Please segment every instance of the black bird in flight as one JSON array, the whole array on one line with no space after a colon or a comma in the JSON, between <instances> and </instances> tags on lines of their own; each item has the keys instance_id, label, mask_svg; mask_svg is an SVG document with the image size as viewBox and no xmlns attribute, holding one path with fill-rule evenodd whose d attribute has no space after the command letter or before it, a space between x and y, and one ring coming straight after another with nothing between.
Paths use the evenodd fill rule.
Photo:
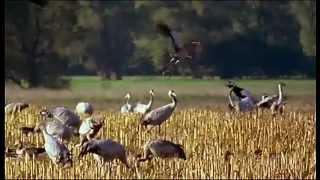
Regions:
<instances>
[{"instance_id":1,"label":"black bird in flight","mask_svg":"<svg viewBox=\"0 0 320 180\"><path fill-rule=\"evenodd\" d=\"M158 30L161 34L170 38L175 51L175 52L172 56L171 54L171 59L167 65L162 69L162 72L163 74L168 67L168 66L172 64L172 63L177 64L182 61L188 60L192 60L194 55L197 53L199 53L201 50L201 43L197 41L194 41L183 44L180 41L176 32L170 29L168 25L163 23L159 23L156 25Z\"/></svg>"}]
</instances>

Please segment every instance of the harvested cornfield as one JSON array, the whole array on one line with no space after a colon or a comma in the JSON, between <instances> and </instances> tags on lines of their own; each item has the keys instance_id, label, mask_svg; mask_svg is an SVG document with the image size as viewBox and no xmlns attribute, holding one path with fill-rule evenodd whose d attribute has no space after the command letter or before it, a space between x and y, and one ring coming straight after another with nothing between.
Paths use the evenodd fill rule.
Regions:
<instances>
[{"instance_id":1,"label":"harvested cornfield","mask_svg":"<svg viewBox=\"0 0 320 180\"><path fill-rule=\"evenodd\" d=\"M233 114L222 110L209 108L193 109L178 110L162 127L159 135L156 128L148 132L139 126L139 115L124 115L112 112L96 112L96 115L104 115L104 125L97 137L103 139L110 138L122 144L127 148L129 156L129 163L133 164L135 160L134 156L141 153L143 144L151 139L158 138L166 139L183 145L188 160L174 159L154 159L141 165L138 169L128 169L118 161L114 161L111 168L107 166L100 168L90 154L81 159L76 158L79 153L79 149L73 146L80 140L74 139L68 146L72 151L74 158L73 167L66 169L61 169L55 166L49 159L39 160L25 158L20 160L7 158L5 164L5 172L6 178L14 179L19 178L66 178L70 179L79 178L103 178L172 178L176 179L181 178L300 178L316 178L315 167L316 160L315 137L315 112L287 112L283 115L272 116L266 112L262 114L251 113L245 114ZM29 143L39 147L43 145L43 139L42 134L25 136L19 131L19 127L35 125L40 119L38 107L31 107L18 115L6 117L5 133L7 146L12 146L17 139L21 139L25 143Z\"/></svg>"}]
</instances>

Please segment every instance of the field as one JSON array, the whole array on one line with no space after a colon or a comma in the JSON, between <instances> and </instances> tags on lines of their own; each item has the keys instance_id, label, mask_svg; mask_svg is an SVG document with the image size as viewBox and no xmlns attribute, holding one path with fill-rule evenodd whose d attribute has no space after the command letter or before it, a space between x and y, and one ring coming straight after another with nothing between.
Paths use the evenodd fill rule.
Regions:
<instances>
[{"instance_id":1,"label":"field","mask_svg":"<svg viewBox=\"0 0 320 180\"><path fill-rule=\"evenodd\" d=\"M148 102L148 89L154 89L155 93L155 107L162 105L170 100L167 94L170 89L175 90L179 101L178 109L197 107L217 106L224 107L226 104L228 90L225 86L227 80L204 80L182 79L178 77L157 77L149 76L139 77L125 77L120 81L101 81L98 77L92 76L80 76L76 77L72 77L70 89L60 90L51 90L39 88L40 89L23 90L6 84L5 91L6 102L24 101L30 103L49 106L54 106L61 105L74 108L77 102L82 101L88 101L94 104L96 109L100 110L115 111L119 111L120 106L124 104L124 97L127 92L131 92L132 96L130 102L134 103L138 101L144 102ZM249 89L258 99L263 93L272 94L277 94L277 83L281 82L285 82L286 86L283 93L288 97L288 104L290 108L297 109L311 109L315 107L316 91L316 80L238 80L236 81L240 86Z\"/></svg>"},{"instance_id":2,"label":"field","mask_svg":"<svg viewBox=\"0 0 320 180\"><path fill-rule=\"evenodd\" d=\"M96 109L95 115L104 115L104 126L97 136L102 139L109 138L116 140L125 146L128 151L130 164L134 163L134 156L142 152L142 145L150 139L161 138L166 139L183 145L188 160L168 159L155 159L134 170L129 170L119 162L114 162L110 172L109 167L98 168L91 154L80 160L74 160L74 166L69 169L62 169L55 167L49 159L39 161L26 159L18 160L6 159L5 172L6 178L126 178L250 178L316 178L315 167L316 160L315 137L315 80L243 80L237 81L239 85L248 88L258 97L263 93L276 93L276 84L280 81L286 83L285 94L288 98L288 108L284 115L272 117L268 112L247 114L237 114L228 112L225 105L227 89L223 86L226 81L218 80L197 80L161 79L157 80L147 79L126 79L122 81L99 81L94 77L87 78L75 77L70 90L48 90L44 89L22 90L6 85L6 98L9 102L21 100L33 103L32 107L24 111L14 118L7 115L5 127L6 145L12 146L17 138L40 147L43 143L42 135L23 137L17 126L27 125L25 126L35 125L39 119L38 113L41 106L45 105L50 107L64 104L72 109L79 100L92 102ZM133 102L139 100L146 102L148 88L153 88L156 94L154 107L170 102L167 96L168 89L175 89L178 100L178 106L172 117L163 125L159 134L156 128L148 132L138 126L139 114L123 115L117 112L124 101L123 97L127 91L132 92ZM80 150L74 147L78 140L74 139L68 146L76 157ZM230 152L232 156L226 156Z\"/></svg>"}]
</instances>

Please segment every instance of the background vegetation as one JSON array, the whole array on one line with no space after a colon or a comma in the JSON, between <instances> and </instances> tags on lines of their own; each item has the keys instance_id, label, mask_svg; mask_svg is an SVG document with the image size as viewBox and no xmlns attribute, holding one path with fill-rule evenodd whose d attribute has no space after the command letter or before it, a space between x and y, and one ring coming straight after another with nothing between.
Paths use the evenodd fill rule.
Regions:
<instances>
[{"instance_id":1,"label":"background vegetation","mask_svg":"<svg viewBox=\"0 0 320 180\"><path fill-rule=\"evenodd\" d=\"M199 78L206 76L218 76L222 78L232 78L246 76L252 76L266 78L297 75L315 78L315 15L316 10L315 1L310 0L300 1L258 1L254 0L236 1L83 1L50 1L42 8L26 0L14 1L5 0L5 78L25 88L44 86L49 87L62 87L68 83L60 77L68 75L97 75L105 79L122 79L122 75L160 75L159 70L169 60L168 55L172 49L170 41L157 33L154 25L161 20L180 33L183 41L198 40L202 42L202 54L191 63L185 63L180 67L172 67L172 75L181 75Z\"/></svg>"}]
</instances>

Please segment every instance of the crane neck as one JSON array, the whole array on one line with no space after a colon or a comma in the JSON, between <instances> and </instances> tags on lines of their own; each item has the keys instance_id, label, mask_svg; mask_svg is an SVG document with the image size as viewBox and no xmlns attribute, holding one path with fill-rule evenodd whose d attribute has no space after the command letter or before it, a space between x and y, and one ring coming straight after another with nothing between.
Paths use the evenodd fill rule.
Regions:
<instances>
[{"instance_id":1,"label":"crane neck","mask_svg":"<svg viewBox=\"0 0 320 180\"><path fill-rule=\"evenodd\" d=\"M153 103L153 97L154 99L153 94L150 93L150 99L148 104L146 105L149 107L151 107Z\"/></svg>"},{"instance_id":2,"label":"crane neck","mask_svg":"<svg viewBox=\"0 0 320 180\"><path fill-rule=\"evenodd\" d=\"M171 95L170 98L171 96L172 103L175 107L177 103L177 100L175 96Z\"/></svg>"},{"instance_id":3,"label":"crane neck","mask_svg":"<svg viewBox=\"0 0 320 180\"><path fill-rule=\"evenodd\" d=\"M278 86L279 99L278 97L278 103L281 103L283 99L282 89L282 85L280 83Z\"/></svg>"},{"instance_id":4,"label":"crane neck","mask_svg":"<svg viewBox=\"0 0 320 180\"><path fill-rule=\"evenodd\" d=\"M126 100L126 104L129 104L130 97L127 97Z\"/></svg>"},{"instance_id":5,"label":"crane neck","mask_svg":"<svg viewBox=\"0 0 320 180\"><path fill-rule=\"evenodd\" d=\"M232 107L234 107L234 106L231 96L232 91L230 91L228 95L229 102Z\"/></svg>"}]
</instances>

